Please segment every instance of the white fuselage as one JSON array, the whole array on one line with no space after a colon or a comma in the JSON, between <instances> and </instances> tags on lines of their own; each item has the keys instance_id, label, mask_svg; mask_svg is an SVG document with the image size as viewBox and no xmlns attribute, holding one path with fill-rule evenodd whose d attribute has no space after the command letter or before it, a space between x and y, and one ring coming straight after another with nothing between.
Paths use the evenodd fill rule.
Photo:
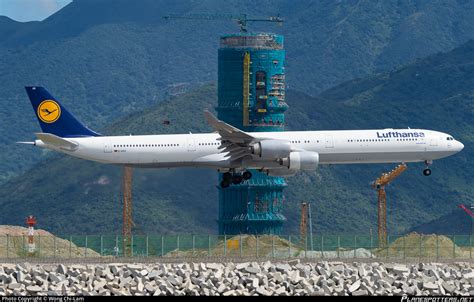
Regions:
<instances>
[{"instance_id":1,"label":"white fuselage","mask_svg":"<svg viewBox=\"0 0 474 302\"><path fill-rule=\"evenodd\" d=\"M274 139L289 141L292 151L303 151L318 152L320 164L390 163L430 161L452 155L462 150L464 145L447 134L435 131L418 129L384 129L380 130L308 131L260 132L247 133L257 138ZM221 143L219 133L207 133L205 134L148 135L138 136L109 136L74 138L67 139L78 144L78 148L73 151L63 150L57 147L46 145L40 140L36 140L36 145L62 152L77 157L103 163L144 167L170 168L177 167L238 168L264 168L276 165L274 161L267 161L254 157L245 159L237 164L228 160L219 147Z\"/></svg>"}]
</instances>

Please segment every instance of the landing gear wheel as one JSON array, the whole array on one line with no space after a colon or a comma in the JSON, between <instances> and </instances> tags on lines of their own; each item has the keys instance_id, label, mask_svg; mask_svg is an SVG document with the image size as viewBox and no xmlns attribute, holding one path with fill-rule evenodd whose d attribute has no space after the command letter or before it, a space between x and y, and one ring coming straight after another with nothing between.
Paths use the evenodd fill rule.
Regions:
<instances>
[{"instance_id":1,"label":"landing gear wheel","mask_svg":"<svg viewBox=\"0 0 474 302\"><path fill-rule=\"evenodd\" d=\"M423 170L423 173L426 177L427 176L431 175L431 169L427 168Z\"/></svg>"},{"instance_id":2,"label":"landing gear wheel","mask_svg":"<svg viewBox=\"0 0 474 302\"><path fill-rule=\"evenodd\" d=\"M227 172L223 174L222 179L229 182L232 180L232 174L229 172Z\"/></svg>"},{"instance_id":3,"label":"landing gear wheel","mask_svg":"<svg viewBox=\"0 0 474 302\"><path fill-rule=\"evenodd\" d=\"M230 181L224 180L222 180L220 184L220 185L222 188L226 188L230 186L231 182L230 184Z\"/></svg>"},{"instance_id":4,"label":"landing gear wheel","mask_svg":"<svg viewBox=\"0 0 474 302\"><path fill-rule=\"evenodd\" d=\"M244 180L248 180L248 179L252 178L252 173L249 171L245 171L242 175L242 176Z\"/></svg>"},{"instance_id":5,"label":"landing gear wheel","mask_svg":"<svg viewBox=\"0 0 474 302\"><path fill-rule=\"evenodd\" d=\"M238 185L238 184L242 183L243 179L242 175L238 174L234 174L232 178L232 182L234 185Z\"/></svg>"}]
</instances>

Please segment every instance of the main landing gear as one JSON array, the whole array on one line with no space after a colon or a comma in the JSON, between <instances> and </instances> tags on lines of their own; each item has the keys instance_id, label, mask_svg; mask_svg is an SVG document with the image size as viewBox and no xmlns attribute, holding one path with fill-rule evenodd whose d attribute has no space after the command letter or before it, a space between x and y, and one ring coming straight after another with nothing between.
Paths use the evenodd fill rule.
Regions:
<instances>
[{"instance_id":1,"label":"main landing gear","mask_svg":"<svg viewBox=\"0 0 474 302\"><path fill-rule=\"evenodd\" d=\"M220 184L222 188L226 188L230 186L232 184L236 185L241 184L244 180L248 180L252 177L252 173L250 171L246 171L242 173L242 174L234 172L227 172L223 174L222 179Z\"/></svg>"},{"instance_id":2,"label":"main landing gear","mask_svg":"<svg viewBox=\"0 0 474 302\"><path fill-rule=\"evenodd\" d=\"M430 170L429 166L432 165L433 161L431 160L425 160L425 163L426 167L423 171L423 174L426 176L430 176L431 174L431 168Z\"/></svg>"}]
</instances>

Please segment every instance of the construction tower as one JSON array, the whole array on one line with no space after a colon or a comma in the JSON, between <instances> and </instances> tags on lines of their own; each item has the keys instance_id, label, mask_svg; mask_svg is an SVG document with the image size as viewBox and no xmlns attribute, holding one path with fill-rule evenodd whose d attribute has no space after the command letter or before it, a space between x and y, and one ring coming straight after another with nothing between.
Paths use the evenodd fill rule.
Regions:
<instances>
[{"instance_id":1,"label":"construction tower","mask_svg":"<svg viewBox=\"0 0 474 302\"><path fill-rule=\"evenodd\" d=\"M132 214L132 179L133 171L131 167L124 167L123 170L122 182L123 204L123 212L122 216L123 220L122 227L123 245L123 256L128 257L133 256L131 252L132 250L132 229L133 225Z\"/></svg>"},{"instance_id":2,"label":"construction tower","mask_svg":"<svg viewBox=\"0 0 474 302\"><path fill-rule=\"evenodd\" d=\"M305 202L301 203L301 208L300 227L300 242L303 247L307 246L306 245L307 236L308 224L308 220L307 222L308 216L308 209L307 204L308 203Z\"/></svg>"},{"instance_id":3,"label":"construction tower","mask_svg":"<svg viewBox=\"0 0 474 302\"><path fill-rule=\"evenodd\" d=\"M284 131L284 113L288 107L285 101L285 51L283 47L283 36L274 34L261 33L255 34L245 33L225 35L220 38L220 47L218 53L218 105L217 110L219 119L245 131L254 132ZM287 185L284 179L280 177L271 177L257 171L252 171L253 177L239 184L225 188L219 187L219 234L226 234L250 233L255 234L276 234L280 233L285 218L282 213L284 199L283 190ZM219 181L223 178L220 174Z\"/></svg>"},{"instance_id":4,"label":"construction tower","mask_svg":"<svg viewBox=\"0 0 474 302\"><path fill-rule=\"evenodd\" d=\"M378 194L378 241L379 247L387 247L387 224L386 201L386 197L385 186L387 185L405 171L407 168L406 164L400 164L394 169L388 173L384 173L372 183L372 188L376 189Z\"/></svg>"}]
</instances>

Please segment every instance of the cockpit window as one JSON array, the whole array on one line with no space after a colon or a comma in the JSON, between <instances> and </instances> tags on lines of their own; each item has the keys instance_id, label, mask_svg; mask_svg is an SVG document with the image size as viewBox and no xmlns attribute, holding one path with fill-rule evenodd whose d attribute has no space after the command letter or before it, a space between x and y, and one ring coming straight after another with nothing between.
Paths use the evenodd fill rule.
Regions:
<instances>
[{"instance_id":1,"label":"cockpit window","mask_svg":"<svg viewBox=\"0 0 474 302\"><path fill-rule=\"evenodd\" d=\"M447 140L454 140L454 138L452 137L447 137Z\"/></svg>"}]
</instances>

